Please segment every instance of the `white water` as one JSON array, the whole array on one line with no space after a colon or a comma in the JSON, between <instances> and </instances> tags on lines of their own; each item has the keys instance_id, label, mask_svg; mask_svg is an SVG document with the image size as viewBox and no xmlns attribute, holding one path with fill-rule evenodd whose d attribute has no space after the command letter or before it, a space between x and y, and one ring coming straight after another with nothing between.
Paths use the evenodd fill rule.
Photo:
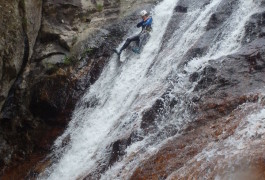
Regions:
<instances>
[{"instance_id":1,"label":"white water","mask_svg":"<svg viewBox=\"0 0 265 180\"><path fill-rule=\"evenodd\" d=\"M222 28L221 40L213 43L212 47L209 52L205 57L192 60L185 68L189 74L178 73L182 71L176 69L181 59L196 42L205 31L205 27L211 15L216 9L222 0L212 0L209 4L204 7L199 6L195 3L190 6L188 11L180 25L175 31L164 49L159 53L162 40L174 8L179 0L165 0L154 8L153 13L154 22L151 37L140 56L135 58L130 58L120 67L117 66L116 57L112 57L109 63L98 80L89 90L80 101L80 105L75 109L72 119L68 127L62 136L57 139L54 146L54 155L57 156L57 161L40 176L39 179L72 179L83 178L88 174L94 172L98 167L110 155L108 149L109 145L119 139L126 138L134 131L142 135L143 139L135 142L126 149L126 155L116 163L101 176L102 179L126 179L141 160L155 153L159 147L171 137L165 130L169 126L180 129L191 120L185 110L185 105L181 100L181 98L189 98L189 92L192 90L187 79L191 73L197 70L200 66L205 65L209 59L216 58L237 51L240 47L240 41L244 29L244 25L250 16L258 10L258 4L252 1L241 0L238 5L238 8L224 24ZM142 112L152 106L153 104L169 87L171 89L172 97L177 94L180 98L178 103L171 113L161 122L156 122L157 128L156 132L145 134L140 127ZM70 139L69 144L62 148L63 140L70 135ZM96 105L88 108L86 104L93 101ZM173 81L178 79L178 84ZM123 59L127 58L122 56Z\"/></svg>"},{"instance_id":2,"label":"white water","mask_svg":"<svg viewBox=\"0 0 265 180\"><path fill-rule=\"evenodd\" d=\"M200 58L194 58L194 60L189 62L189 63L185 69L185 70L189 71L193 71L206 64L209 59L217 59L223 56L229 55L234 53L238 51L241 45L241 41L242 37L244 34L244 27L246 23L246 22L250 17L252 15L258 11L260 1L256 1L256 2L249 0L244 0L246 1L241 0L238 7L232 14L230 18L223 24L219 34L216 35L216 39L217 39L218 36L218 40L215 40L213 42L210 46L211 46L210 50L208 52L204 57Z\"/></svg>"}]
</instances>

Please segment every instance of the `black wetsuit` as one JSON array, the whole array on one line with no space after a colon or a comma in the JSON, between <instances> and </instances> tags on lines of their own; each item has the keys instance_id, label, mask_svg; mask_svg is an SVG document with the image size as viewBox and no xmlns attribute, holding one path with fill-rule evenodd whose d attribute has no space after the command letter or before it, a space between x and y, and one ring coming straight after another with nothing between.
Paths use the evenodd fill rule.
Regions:
<instances>
[{"instance_id":1,"label":"black wetsuit","mask_svg":"<svg viewBox=\"0 0 265 180\"><path fill-rule=\"evenodd\" d=\"M119 54L120 53L125 49L128 47L131 42L136 41L136 43L139 49L140 48L141 48L142 43L145 38L146 38L148 34L151 30L152 21L152 17L148 17L148 18L145 22L144 20L138 23L137 26L138 28L142 27L142 31L138 34L129 38L128 37L126 41L120 50Z\"/></svg>"}]
</instances>

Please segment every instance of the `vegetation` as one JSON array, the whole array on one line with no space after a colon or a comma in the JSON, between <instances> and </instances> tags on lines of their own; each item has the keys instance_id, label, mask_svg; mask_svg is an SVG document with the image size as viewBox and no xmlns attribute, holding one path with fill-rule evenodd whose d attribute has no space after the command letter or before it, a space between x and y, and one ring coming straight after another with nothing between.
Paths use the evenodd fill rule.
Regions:
<instances>
[{"instance_id":1,"label":"vegetation","mask_svg":"<svg viewBox=\"0 0 265 180\"><path fill-rule=\"evenodd\" d=\"M65 56L64 59L64 63L65 65L69 65L74 64L74 62L73 58L69 56Z\"/></svg>"},{"instance_id":2,"label":"vegetation","mask_svg":"<svg viewBox=\"0 0 265 180\"><path fill-rule=\"evenodd\" d=\"M27 21L26 17L23 17L22 20L22 24L23 28L25 28L26 30L27 26Z\"/></svg>"},{"instance_id":3,"label":"vegetation","mask_svg":"<svg viewBox=\"0 0 265 180\"><path fill-rule=\"evenodd\" d=\"M92 54L94 49L90 48L87 48L85 51L85 53L90 54Z\"/></svg>"},{"instance_id":4,"label":"vegetation","mask_svg":"<svg viewBox=\"0 0 265 180\"><path fill-rule=\"evenodd\" d=\"M47 69L47 73L50 74L52 74L56 72L59 68L56 64L46 63L45 65Z\"/></svg>"},{"instance_id":5,"label":"vegetation","mask_svg":"<svg viewBox=\"0 0 265 180\"><path fill-rule=\"evenodd\" d=\"M78 38L77 36L74 36L72 40L72 45L73 45L77 42Z\"/></svg>"},{"instance_id":6,"label":"vegetation","mask_svg":"<svg viewBox=\"0 0 265 180\"><path fill-rule=\"evenodd\" d=\"M101 4L97 4L96 7L97 11L101 12L103 9L103 5Z\"/></svg>"},{"instance_id":7,"label":"vegetation","mask_svg":"<svg viewBox=\"0 0 265 180\"><path fill-rule=\"evenodd\" d=\"M89 47L87 48L86 48L82 54L81 58L83 58L87 56L85 55L91 56L89 55L93 55L95 49Z\"/></svg>"}]
</instances>

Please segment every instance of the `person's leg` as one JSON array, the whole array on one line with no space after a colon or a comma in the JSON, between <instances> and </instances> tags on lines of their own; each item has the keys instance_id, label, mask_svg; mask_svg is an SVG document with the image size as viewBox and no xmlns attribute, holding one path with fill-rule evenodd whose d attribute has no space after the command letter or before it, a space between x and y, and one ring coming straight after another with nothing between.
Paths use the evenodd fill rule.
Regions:
<instances>
[{"instance_id":1,"label":"person's leg","mask_svg":"<svg viewBox=\"0 0 265 180\"><path fill-rule=\"evenodd\" d=\"M139 37L139 40L137 42L137 47L135 48L133 48L133 52L140 54L140 51L143 45L144 44L145 44L149 35L149 33L145 32L143 33L141 33Z\"/></svg>"},{"instance_id":2,"label":"person's leg","mask_svg":"<svg viewBox=\"0 0 265 180\"><path fill-rule=\"evenodd\" d=\"M138 35L128 38L120 50L120 53L125 49L128 47L131 42L135 41L139 43L140 39L139 40L139 35Z\"/></svg>"},{"instance_id":3,"label":"person's leg","mask_svg":"<svg viewBox=\"0 0 265 180\"><path fill-rule=\"evenodd\" d=\"M140 35L136 42L137 47L140 47Z\"/></svg>"},{"instance_id":4,"label":"person's leg","mask_svg":"<svg viewBox=\"0 0 265 180\"><path fill-rule=\"evenodd\" d=\"M144 44L145 44L149 36L149 33L148 32L144 32L144 34L143 32L139 38L139 46L138 44L139 49L141 49L143 45Z\"/></svg>"}]
</instances>

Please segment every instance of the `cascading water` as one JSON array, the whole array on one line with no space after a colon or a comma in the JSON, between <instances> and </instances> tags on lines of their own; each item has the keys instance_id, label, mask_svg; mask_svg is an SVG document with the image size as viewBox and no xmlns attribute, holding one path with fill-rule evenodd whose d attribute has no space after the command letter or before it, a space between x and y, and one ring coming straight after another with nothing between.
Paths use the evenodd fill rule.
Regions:
<instances>
[{"instance_id":1,"label":"cascading water","mask_svg":"<svg viewBox=\"0 0 265 180\"><path fill-rule=\"evenodd\" d=\"M171 137L176 135L190 120L185 100L190 98L189 94L194 86L188 81L189 75L201 67L206 65L209 59L216 59L224 55L236 52L240 45L244 29L244 25L251 15L259 11L259 1L236 0L235 10L220 27L221 31L213 36L211 47L203 57L191 59L186 66L179 66L182 59L196 42L205 32L205 28L211 16L221 4L223 0L213 0L206 4L195 1L189 5L188 11L181 22L164 47L161 46L169 21L179 0L164 0L153 9L153 16L154 22L151 37L145 46L142 54L138 56L122 55L121 59L129 59L120 66L117 65L117 56L113 56L98 80L89 90L80 101L73 114L72 120L62 136L57 139L54 146L53 156L55 156L56 162L38 177L41 179L81 179L87 176L104 179L128 179L133 171L143 159L155 153L157 149ZM127 139L131 137L131 142L125 149L124 154L109 168L107 163L111 155L111 144L120 139ZM154 126L145 128L140 127L144 112L152 107L157 100L161 101L164 106L155 118ZM167 108L177 95L178 99L171 108ZM66 137L70 137L69 143L63 146Z\"/></svg>"}]
</instances>

